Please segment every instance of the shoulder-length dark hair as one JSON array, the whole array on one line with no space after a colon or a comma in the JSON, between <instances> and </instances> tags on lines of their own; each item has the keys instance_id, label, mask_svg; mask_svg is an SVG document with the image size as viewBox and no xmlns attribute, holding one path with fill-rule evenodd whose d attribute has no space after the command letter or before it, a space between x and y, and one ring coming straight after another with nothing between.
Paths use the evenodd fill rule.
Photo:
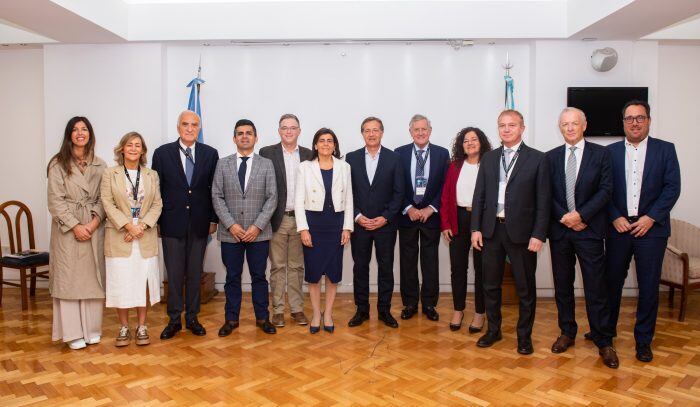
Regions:
<instances>
[{"instance_id":1,"label":"shoulder-length dark hair","mask_svg":"<svg viewBox=\"0 0 700 407\"><path fill-rule=\"evenodd\" d=\"M315 134L313 138L312 145L312 160L318 159L318 152L316 148L316 145L319 139L322 135L329 134L332 136L334 143L335 147L334 151L332 155L340 160L341 156L339 146L339 142L337 137L333 130L324 127L318 130Z\"/></svg>"},{"instance_id":2,"label":"shoulder-length dark hair","mask_svg":"<svg viewBox=\"0 0 700 407\"><path fill-rule=\"evenodd\" d=\"M476 134L480 144L479 157L480 162L484 154L492 150L492 147L484 132L480 129L475 127L466 127L459 131L453 143L452 152L452 162L460 162L466 159L463 145L464 139L467 133L472 132Z\"/></svg>"},{"instance_id":3,"label":"shoulder-length dark hair","mask_svg":"<svg viewBox=\"0 0 700 407\"><path fill-rule=\"evenodd\" d=\"M89 132L89 137L87 145L85 147L84 157L89 161L94 157L95 137L91 122L85 117L79 116L75 116L68 121L65 128L62 143L58 153L57 153L49 160L49 164L47 166L47 175L51 165L58 165L65 171L67 175L71 175L71 162L73 158L73 152L72 154L73 145L71 137L72 135L73 129L77 123L82 122L85 124Z\"/></svg>"}]
</instances>

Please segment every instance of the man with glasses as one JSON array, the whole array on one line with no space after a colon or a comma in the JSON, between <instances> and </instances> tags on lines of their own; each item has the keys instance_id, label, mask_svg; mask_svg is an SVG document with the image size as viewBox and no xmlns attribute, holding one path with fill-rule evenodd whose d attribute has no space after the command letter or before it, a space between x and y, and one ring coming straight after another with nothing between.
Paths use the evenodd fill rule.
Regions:
<instances>
[{"instance_id":1,"label":"man with glasses","mask_svg":"<svg viewBox=\"0 0 700 407\"><path fill-rule=\"evenodd\" d=\"M670 212L679 197L681 185L679 164L673 143L649 137L650 117L650 107L646 101L632 100L623 107L623 119L625 139L608 146L612 160L613 194L608 209L610 224L606 247L607 253L606 269L610 311L610 331L616 332L622 291L632 256L635 260L638 289L638 300L634 335L636 343L636 358L644 363L653 360L651 346L657 317L659 284L663 260L668 238L670 234Z\"/></svg>"},{"instance_id":2,"label":"man with glasses","mask_svg":"<svg viewBox=\"0 0 700 407\"><path fill-rule=\"evenodd\" d=\"M278 128L280 143L264 147L259 152L260 156L270 159L273 163L277 185L277 205L271 220L273 234L270 244L270 283L272 295L272 314L271 323L279 328L285 326L285 292L289 302L292 320L301 326L309 323L303 311L304 304L302 286L304 275L304 267L303 250L299 232L297 230L294 207L296 179L300 162L312 159L312 151L297 144L301 131L298 118L293 114L285 114L280 117Z\"/></svg>"}]
</instances>

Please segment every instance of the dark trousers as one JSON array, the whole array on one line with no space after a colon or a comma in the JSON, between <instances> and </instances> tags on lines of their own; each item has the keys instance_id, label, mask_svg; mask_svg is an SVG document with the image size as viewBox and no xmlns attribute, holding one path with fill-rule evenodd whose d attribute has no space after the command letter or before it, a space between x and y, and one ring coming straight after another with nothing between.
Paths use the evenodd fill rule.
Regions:
<instances>
[{"instance_id":1,"label":"dark trousers","mask_svg":"<svg viewBox=\"0 0 700 407\"><path fill-rule=\"evenodd\" d=\"M353 271L354 300L358 311L363 312L369 312L369 272L373 243L378 267L378 298L377 309L381 312L390 310L394 283L393 267L396 236L396 230L385 230L386 226L378 230L368 231L358 225L351 236L351 247L354 264Z\"/></svg>"},{"instance_id":2,"label":"dark trousers","mask_svg":"<svg viewBox=\"0 0 700 407\"><path fill-rule=\"evenodd\" d=\"M207 243L207 236L194 236L189 229L187 235L181 238L162 236L164 262L168 280L167 312L171 323L181 323L180 319L184 308L186 323L196 318L200 310L200 288L203 269L204 256ZM183 286L184 288L184 302L183 299Z\"/></svg>"},{"instance_id":3,"label":"dark trousers","mask_svg":"<svg viewBox=\"0 0 700 407\"><path fill-rule=\"evenodd\" d=\"M651 344L654 334L658 309L659 284L664 256L668 238L662 237L649 237L635 238L628 233L622 234L613 231L606 242L607 256L607 264L606 271L608 290L608 297L610 312L610 330L615 336L619 312L622 292L632 256L635 260L638 289L638 298L634 336L637 343L646 344Z\"/></svg>"},{"instance_id":4,"label":"dark trousers","mask_svg":"<svg viewBox=\"0 0 700 407\"><path fill-rule=\"evenodd\" d=\"M221 249L222 260L226 268L226 280L224 288L226 296L225 311L225 320L238 322L242 297L241 280L244 258L248 260L248 266L251 277L252 299L256 320L263 320L269 317L268 307L269 303L269 296L268 283L265 275L269 250L269 240L259 242L241 242L235 243L221 242Z\"/></svg>"},{"instance_id":5,"label":"dark trousers","mask_svg":"<svg viewBox=\"0 0 700 407\"><path fill-rule=\"evenodd\" d=\"M521 244L512 242L507 233L505 224L496 223L493 236L489 239L484 239L484 243L482 259L483 263L485 303L489 332L496 333L501 329L502 316L501 311L502 289L501 290L506 256L509 258L519 300L519 317L517 325L517 332L518 338L527 338L531 336L532 328L534 321L536 305L536 282L535 278L537 259L536 253L528 251L528 243Z\"/></svg>"},{"instance_id":6,"label":"dark trousers","mask_svg":"<svg viewBox=\"0 0 700 407\"><path fill-rule=\"evenodd\" d=\"M451 265L451 282L454 311L463 311L466 306L469 252L471 247L471 229L470 224L471 212L462 207L458 207L458 234L454 236L452 241L449 246L449 250ZM480 314L485 312L482 276L483 276L482 263L482 253L478 250L473 250L473 257L475 274L474 281L475 312Z\"/></svg>"},{"instance_id":7,"label":"dark trousers","mask_svg":"<svg viewBox=\"0 0 700 407\"><path fill-rule=\"evenodd\" d=\"M550 246L555 293L555 297L558 313L558 323L561 333L571 338L576 338L578 328L575 317L575 301L574 288L576 259L578 259L581 269L584 288L586 310L593 340L598 347L612 346L612 333L609 329L609 311L607 301L607 290L605 272L605 249L603 239L593 239L577 238L575 231L567 231L562 239L550 240Z\"/></svg>"},{"instance_id":8,"label":"dark trousers","mask_svg":"<svg viewBox=\"0 0 700 407\"><path fill-rule=\"evenodd\" d=\"M399 228L400 259L400 288L403 306L418 306L420 291L420 299L423 309L436 306L439 294L439 270L438 249L440 234L439 229L430 229L420 222L409 227ZM422 284L419 289L418 268L418 260L420 256Z\"/></svg>"}]
</instances>

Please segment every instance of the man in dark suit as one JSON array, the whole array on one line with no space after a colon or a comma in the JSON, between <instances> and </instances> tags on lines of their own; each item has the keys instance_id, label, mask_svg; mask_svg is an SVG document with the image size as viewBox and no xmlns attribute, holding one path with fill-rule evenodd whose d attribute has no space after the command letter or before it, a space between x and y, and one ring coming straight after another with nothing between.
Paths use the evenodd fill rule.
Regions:
<instances>
[{"instance_id":1,"label":"man in dark suit","mask_svg":"<svg viewBox=\"0 0 700 407\"><path fill-rule=\"evenodd\" d=\"M505 110L498 116L498 131L502 143L501 147L485 154L482 159L475 187L472 212L472 244L475 249L483 251L483 280L488 330L477 342L478 347L489 347L502 338L501 331L501 288L506 256L509 258L519 300L519 318L517 326L518 345L517 350L519 354L531 354L533 350L531 336L536 304L536 278L537 252L541 249L546 237L549 222L551 199L549 173L545 154L526 145L521 141L525 127L522 115L516 110Z\"/></svg>"},{"instance_id":2,"label":"man in dark suit","mask_svg":"<svg viewBox=\"0 0 700 407\"><path fill-rule=\"evenodd\" d=\"M378 319L388 326L397 329L398 323L390 313L391 301L394 285L393 265L398 216L404 196L404 186L403 171L399 155L381 145L384 129L382 121L375 117L368 117L361 123L361 132L365 141L365 147L347 154L346 159L351 168L355 221L358 225L351 237L352 256L354 261L353 274L354 298L357 311L348 324L351 327L358 326L369 319L369 267L371 259L373 242L375 247L378 269Z\"/></svg>"},{"instance_id":3,"label":"man in dark suit","mask_svg":"<svg viewBox=\"0 0 700 407\"><path fill-rule=\"evenodd\" d=\"M403 320L409 319L417 313L420 291L420 299L423 313L429 320L436 321L440 318L435 308L439 294L439 270L438 249L440 238L440 219L436 214L440 208L442 187L449 162L449 152L444 148L430 143L432 128L427 116L413 115L409 125L409 129L413 142L396 149L403 165L404 181L404 195L399 222L400 266L400 289L404 308L401 314ZM418 271L419 254L422 274L422 287L419 288Z\"/></svg>"},{"instance_id":4,"label":"man in dark suit","mask_svg":"<svg viewBox=\"0 0 700 407\"><path fill-rule=\"evenodd\" d=\"M308 321L304 313L303 287L304 269L303 249L299 233L297 229L294 209L296 180L300 161L311 160L312 151L297 144L301 130L298 118L292 114L283 114L279 121L278 131L281 143L261 148L259 152L260 156L270 159L274 165L277 188L277 206L271 220L273 234L270 244L270 285L272 296L272 314L271 323L278 327L284 327L285 293L287 294L293 321L300 325L306 325Z\"/></svg>"},{"instance_id":5,"label":"man in dark suit","mask_svg":"<svg viewBox=\"0 0 700 407\"><path fill-rule=\"evenodd\" d=\"M574 345L577 332L574 287L576 258L580 263L582 274L587 313L593 339L606 366L617 369L619 361L612 343L612 336L608 329L609 310L607 306L607 288L605 284L605 255L604 240L607 230L607 207L612 191L612 177L609 153L604 147L584 140L584 133L587 124L584 112L576 108L566 107L559 116L559 125L565 144L548 152L547 156L550 173L552 196L552 207L549 234L556 303L558 311L558 322L561 333L552 346L552 353L562 353Z\"/></svg>"},{"instance_id":6,"label":"man in dark suit","mask_svg":"<svg viewBox=\"0 0 700 407\"><path fill-rule=\"evenodd\" d=\"M154 151L152 168L159 174L163 209L158 223L163 247L163 254L168 280L167 312L170 320L161 334L161 339L169 339L182 329L181 314L185 309L186 328L199 337L205 335L206 331L197 318L200 308L200 289L204 257L208 235L216 231L218 221L211 202L211 188L218 157L217 150L205 144L196 142L200 128L200 117L193 111L184 111L179 115L177 127L180 138L176 141L161 146ZM185 293L185 299L183 307L183 285Z\"/></svg>"},{"instance_id":7,"label":"man in dark suit","mask_svg":"<svg viewBox=\"0 0 700 407\"><path fill-rule=\"evenodd\" d=\"M229 336L239 325L240 308L242 299L241 281L244 259L248 260L248 267L251 277L252 301L257 325L265 334L276 334L276 328L269 320L269 296L268 283L265 275L272 231L270 220L277 206L277 189L273 165L271 161L254 153L254 146L257 141L257 134L254 122L241 118L234 127L234 142L237 148L236 153L221 159L216 168L212 190L212 202L221 226L218 231L218 238L221 243L221 256L226 269L225 296L225 321L217 334L221 337Z\"/></svg>"},{"instance_id":8,"label":"man in dark suit","mask_svg":"<svg viewBox=\"0 0 700 407\"><path fill-rule=\"evenodd\" d=\"M607 146L612 159L613 193L608 209L610 223L607 244L607 279L611 314L610 330L615 335L623 286L626 279L631 258L635 258L638 293L636 321L634 331L637 359L646 363L653 359L651 347L657 317L659 284L662 265L670 231L670 212L679 197L681 186L679 162L672 143L649 137L650 109L648 103L641 101L629 101L623 109L623 120L625 139Z\"/></svg>"}]
</instances>

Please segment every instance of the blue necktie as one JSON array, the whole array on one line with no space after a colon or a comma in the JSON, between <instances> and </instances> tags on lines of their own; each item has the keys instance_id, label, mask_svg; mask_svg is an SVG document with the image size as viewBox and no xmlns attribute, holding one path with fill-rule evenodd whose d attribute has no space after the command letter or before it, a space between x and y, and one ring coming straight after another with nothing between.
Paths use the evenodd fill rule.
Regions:
<instances>
[{"instance_id":1,"label":"blue necktie","mask_svg":"<svg viewBox=\"0 0 700 407\"><path fill-rule=\"evenodd\" d=\"M186 151L186 157L185 168L186 178L189 186L190 185L191 185L194 168L194 164L192 158L191 152L191 148L187 146Z\"/></svg>"},{"instance_id":2,"label":"blue necktie","mask_svg":"<svg viewBox=\"0 0 700 407\"><path fill-rule=\"evenodd\" d=\"M238 176L241 188L241 191L244 192L245 190L245 177L247 169L247 161L250 157L240 157L242 161L241 165L239 167L238 172Z\"/></svg>"},{"instance_id":3,"label":"blue necktie","mask_svg":"<svg viewBox=\"0 0 700 407\"><path fill-rule=\"evenodd\" d=\"M417 193L418 183L418 179L424 179L424 173L426 161L422 155L426 152L421 149L417 151L418 155L416 157L416 163L414 185L414 203L419 204L422 200L424 195L418 195Z\"/></svg>"}]
</instances>

